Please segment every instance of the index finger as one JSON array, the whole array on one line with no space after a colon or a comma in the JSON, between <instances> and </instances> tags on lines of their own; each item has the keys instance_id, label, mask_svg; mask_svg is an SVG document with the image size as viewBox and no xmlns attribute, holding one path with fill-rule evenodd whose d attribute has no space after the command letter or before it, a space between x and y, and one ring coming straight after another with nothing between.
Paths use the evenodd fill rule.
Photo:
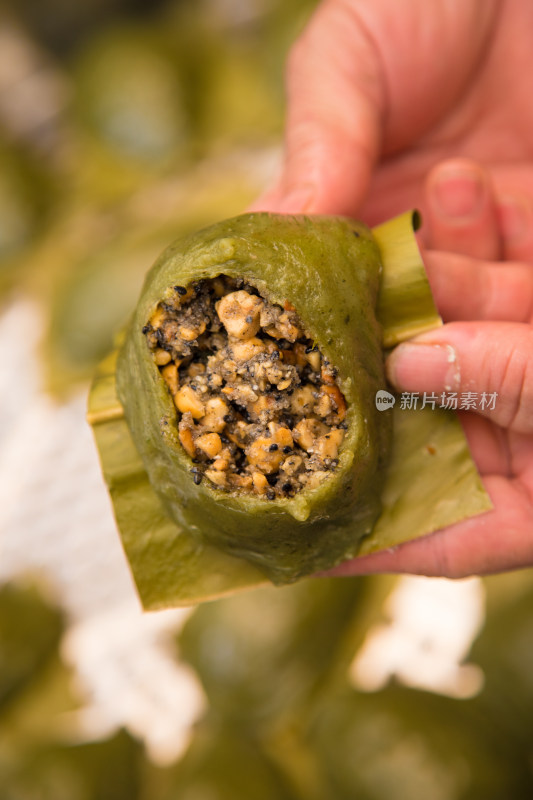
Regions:
<instances>
[{"instance_id":1,"label":"index finger","mask_svg":"<svg viewBox=\"0 0 533 800\"><path fill-rule=\"evenodd\" d=\"M423 254L428 276L439 312L445 321L466 320L491 320L515 322L533 322L533 271L529 265L519 262L501 262L479 261L463 255L433 251L427 251Z\"/></svg>"}]
</instances>

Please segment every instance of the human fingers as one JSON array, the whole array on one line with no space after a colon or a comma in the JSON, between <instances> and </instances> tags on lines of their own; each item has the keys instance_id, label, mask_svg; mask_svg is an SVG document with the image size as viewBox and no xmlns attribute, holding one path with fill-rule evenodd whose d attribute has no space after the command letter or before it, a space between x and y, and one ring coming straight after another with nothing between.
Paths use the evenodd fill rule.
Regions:
<instances>
[{"instance_id":1,"label":"human fingers","mask_svg":"<svg viewBox=\"0 0 533 800\"><path fill-rule=\"evenodd\" d=\"M480 165L469 159L457 158L447 160L438 164L429 172L425 185L426 200L425 205L424 221L429 230L429 246L433 249L463 254L475 258L497 260L501 255L501 244L496 201L488 172Z\"/></svg>"},{"instance_id":2,"label":"human fingers","mask_svg":"<svg viewBox=\"0 0 533 800\"><path fill-rule=\"evenodd\" d=\"M372 169L381 148L381 114L384 101L382 79L374 45L365 28L358 24L354 12L355 3L330 1L319 5L309 25L291 50L286 71L287 109L284 168L280 177L252 206L252 210L273 210L284 213L312 212L350 214L359 206L366 191Z\"/></svg>"},{"instance_id":3,"label":"human fingers","mask_svg":"<svg viewBox=\"0 0 533 800\"><path fill-rule=\"evenodd\" d=\"M508 191L497 198L497 210L498 224L502 238L503 256L509 260L519 260L533 263L533 182L530 195L519 191Z\"/></svg>"},{"instance_id":4,"label":"human fingers","mask_svg":"<svg viewBox=\"0 0 533 800\"><path fill-rule=\"evenodd\" d=\"M533 504L526 488L521 481L500 476L489 476L483 480L493 502L493 509L489 511L422 538L408 542L392 549L349 560L330 571L329 575L346 576L381 573L404 573L453 578L462 578L471 575L484 575L533 565Z\"/></svg>"},{"instance_id":5,"label":"human fingers","mask_svg":"<svg viewBox=\"0 0 533 800\"><path fill-rule=\"evenodd\" d=\"M497 17L500 0L471 0L467 3L451 4L445 0L437 0L429 12L425 0L410 0L402 5L402 15L397 14L397 0L322 0L303 33L291 50L286 79L288 100L285 142L285 160L279 180L252 206L253 210L347 214L356 216L367 193L373 168L379 159L402 152L426 134L454 109L465 88L474 78L480 60L490 45L492 28ZM439 60L433 57L438 48Z\"/></svg>"},{"instance_id":6,"label":"human fingers","mask_svg":"<svg viewBox=\"0 0 533 800\"><path fill-rule=\"evenodd\" d=\"M497 425L493 425L488 419L481 416L463 411L458 411L458 417L466 437L471 455L481 476L500 474L508 476L512 473L511 453L509 445L509 437L506 431Z\"/></svg>"},{"instance_id":7,"label":"human fingers","mask_svg":"<svg viewBox=\"0 0 533 800\"><path fill-rule=\"evenodd\" d=\"M491 165L490 170L491 182L495 199L497 219L502 251L502 258L508 261L518 260L533 264L533 159L508 163L496 163Z\"/></svg>"},{"instance_id":8,"label":"human fingers","mask_svg":"<svg viewBox=\"0 0 533 800\"><path fill-rule=\"evenodd\" d=\"M533 271L530 265L520 262L501 262L479 261L464 255L431 251L425 251L423 257L431 287L439 312L445 321L468 320L493 320L523 322L533 322Z\"/></svg>"},{"instance_id":9,"label":"human fingers","mask_svg":"<svg viewBox=\"0 0 533 800\"><path fill-rule=\"evenodd\" d=\"M452 322L397 346L387 360L387 374L392 384L400 391L423 394L437 402L439 397L448 398L455 396L459 408L472 409L501 427L521 433L533 433L533 325L508 322Z\"/></svg>"}]
</instances>

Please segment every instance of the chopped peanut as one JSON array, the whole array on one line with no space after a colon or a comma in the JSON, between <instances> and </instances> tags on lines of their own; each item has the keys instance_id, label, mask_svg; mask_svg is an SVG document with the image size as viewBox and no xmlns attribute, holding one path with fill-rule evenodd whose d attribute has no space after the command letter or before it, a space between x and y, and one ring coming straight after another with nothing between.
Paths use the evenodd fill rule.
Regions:
<instances>
[{"instance_id":1,"label":"chopped peanut","mask_svg":"<svg viewBox=\"0 0 533 800\"><path fill-rule=\"evenodd\" d=\"M176 405L179 411L183 413L190 412L194 419L201 419L205 414L205 406L196 393L190 388L192 387L185 385L178 392L175 399Z\"/></svg>"},{"instance_id":2,"label":"chopped peanut","mask_svg":"<svg viewBox=\"0 0 533 800\"><path fill-rule=\"evenodd\" d=\"M175 397L179 389L179 385L178 368L176 364L172 363L166 366L161 370L161 374L165 381L173 397Z\"/></svg>"},{"instance_id":3,"label":"chopped peanut","mask_svg":"<svg viewBox=\"0 0 533 800\"><path fill-rule=\"evenodd\" d=\"M294 431L294 437L299 446L308 451L312 450L315 443L316 439L328 432L327 426L317 420L310 418L305 418L296 425Z\"/></svg>"},{"instance_id":4,"label":"chopped peanut","mask_svg":"<svg viewBox=\"0 0 533 800\"><path fill-rule=\"evenodd\" d=\"M217 433L214 432L201 435L197 438L195 443L197 448L199 448L210 459L214 459L219 454L222 449L222 445L220 437Z\"/></svg>"},{"instance_id":5,"label":"chopped peanut","mask_svg":"<svg viewBox=\"0 0 533 800\"><path fill-rule=\"evenodd\" d=\"M341 421L344 419L346 412L346 402L344 397L337 386L324 385L320 388L329 395L333 402L334 406L336 406L337 412Z\"/></svg>"},{"instance_id":6,"label":"chopped peanut","mask_svg":"<svg viewBox=\"0 0 533 800\"><path fill-rule=\"evenodd\" d=\"M231 348L234 359L239 362L251 360L253 357L258 355L265 350L263 342L255 337L242 341L231 342Z\"/></svg>"},{"instance_id":7,"label":"chopped peanut","mask_svg":"<svg viewBox=\"0 0 533 800\"><path fill-rule=\"evenodd\" d=\"M255 336L260 326L260 311L264 302L259 298L244 291L238 291L227 295L220 300L216 306L218 315L227 331L229 336L239 339L248 339Z\"/></svg>"},{"instance_id":8,"label":"chopped peanut","mask_svg":"<svg viewBox=\"0 0 533 800\"><path fill-rule=\"evenodd\" d=\"M325 418L331 413L332 409L332 400L328 393L324 392L320 394L318 401L316 405L316 413L320 416Z\"/></svg>"},{"instance_id":9,"label":"chopped peanut","mask_svg":"<svg viewBox=\"0 0 533 800\"><path fill-rule=\"evenodd\" d=\"M301 466L303 461L301 457L297 455L292 455L285 459L281 465L281 469L288 475L292 475L296 473Z\"/></svg>"},{"instance_id":10,"label":"chopped peanut","mask_svg":"<svg viewBox=\"0 0 533 800\"><path fill-rule=\"evenodd\" d=\"M242 406L247 406L255 403L258 399L258 395L250 386L243 384L239 384L232 388L230 387L225 387L221 390L228 398Z\"/></svg>"},{"instance_id":11,"label":"chopped peanut","mask_svg":"<svg viewBox=\"0 0 533 800\"><path fill-rule=\"evenodd\" d=\"M277 471L283 459L283 454L282 450L277 443L275 443L272 438L262 436L255 440L245 451L248 459L248 462L262 471L267 474L271 474ZM276 450L272 449L274 444Z\"/></svg>"},{"instance_id":12,"label":"chopped peanut","mask_svg":"<svg viewBox=\"0 0 533 800\"><path fill-rule=\"evenodd\" d=\"M251 410L258 416L262 413L271 409L274 405L274 401L272 397L268 395L264 394L252 405Z\"/></svg>"},{"instance_id":13,"label":"chopped peanut","mask_svg":"<svg viewBox=\"0 0 533 800\"><path fill-rule=\"evenodd\" d=\"M257 493L262 494L267 491L269 486L268 481L264 474L258 471L254 471L252 474L252 479L254 487Z\"/></svg>"},{"instance_id":14,"label":"chopped peanut","mask_svg":"<svg viewBox=\"0 0 533 800\"><path fill-rule=\"evenodd\" d=\"M315 402L315 388L310 384L308 384L295 390L291 398L291 409L293 413L305 415L312 413Z\"/></svg>"},{"instance_id":15,"label":"chopped peanut","mask_svg":"<svg viewBox=\"0 0 533 800\"><path fill-rule=\"evenodd\" d=\"M323 366L321 370L321 379L323 383L328 385L335 386L335 378L331 370L324 366Z\"/></svg>"},{"instance_id":16,"label":"chopped peanut","mask_svg":"<svg viewBox=\"0 0 533 800\"><path fill-rule=\"evenodd\" d=\"M205 476L215 485L220 488L226 488L227 478L225 473L214 469L210 469L205 471Z\"/></svg>"},{"instance_id":17,"label":"chopped peanut","mask_svg":"<svg viewBox=\"0 0 533 800\"><path fill-rule=\"evenodd\" d=\"M162 307L158 307L150 319L150 324L154 330L159 328L165 320L166 317Z\"/></svg>"},{"instance_id":18,"label":"chopped peanut","mask_svg":"<svg viewBox=\"0 0 533 800\"><path fill-rule=\"evenodd\" d=\"M314 371L318 373L320 371L321 363L321 356L319 351L313 348L313 349L309 351L306 355L307 360Z\"/></svg>"},{"instance_id":19,"label":"chopped peanut","mask_svg":"<svg viewBox=\"0 0 533 800\"><path fill-rule=\"evenodd\" d=\"M293 447L293 438L290 431L286 426L280 425L274 422L270 422L268 426L273 442L277 444L281 447Z\"/></svg>"},{"instance_id":20,"label":"chopped peanut","mask_svg":"<svg viewBox=\"0 0 533 800\"><path fill-rule=\"evenodd\" d=\"M170 353L162 348L159 348L154 351L154 357L155 363L159 366L164 366L170 363L172 357Z\"/></svg>"},{"instance_id":21,"label":"chopped peanut","mask_svg":"<svg viewBox=\"0 0 533 800\"><path fill-rule=\"evenodd\" d=\"M231 460L231 453L229 449L225 448L220 452L218 457L213 463L213 469L224 471L228 468Z\"/></svg>"},{"instance_id":22,"label":"chopped peanut","mask_svg":"<svg viewBox=\"0 0 533 800\"><path fill-rule=\"evenodd\" d=\"M227 434L229 439L236 444L241 448L244 448L246 445L247 434L246 427L246 423L239 420L234 426L232 432Z\"/></svg>"},{"instance_id":23,"label":"chopped peanut","mask_svg":"<svg viewBox=\"0 0 533 800\"><path fill-rule=\"evenodd\" d=\"M233 484L238 487L244 489L249 489L253 486L252 476L247 475L232 474L230 479Z\"/></svg>"},{"instance_id":24,"label":"chopped peanut","mask_svg":"<svg viewBox=\"0 0 533 800\"><path fill-rule=\"evenodd\" d=\"M338 449L344 437L344 431L340 429L336 428L317 439L313 449L322 459L336 459L338 454Z\"/></svg>"},{"instance_id":25,"label":"chopped peanut","mask_svg":"<svg viewBox=\"0 0 533 800\"><path fill-rule=\"evenodd\" d=\"M196 452L193 436L190 428L180 428L179 433L179 439L183 447L187 453L191 458L195 458Z\"/></svg>"},{"instance_id":26,"label":"chopped peanut","mask_svg":"<svg viewBox=\"0 0 533 800\"><path fill-rule=\"evenodd\" d=\"M216 397L207 400L205 404L205 415L200 418L200 420L202 427L210 431L218 432L220 433L224 428L226 424L224 418L229 412L229 407L225 401L222 398Z\"/></svg>"},{"instance_id":27,"label":"chopped peanut","mask_svg":"<svg viewBox=\"0 0 533 800\"><path fill-rule=\"evenodd\" d=\"M196 326L187 326L185 325L180 328L179 333L180 338L188 342L194 341L196 339L203 333L205 332L206 326L205 322L202 322Z\"/></svg>"}]
</instances>

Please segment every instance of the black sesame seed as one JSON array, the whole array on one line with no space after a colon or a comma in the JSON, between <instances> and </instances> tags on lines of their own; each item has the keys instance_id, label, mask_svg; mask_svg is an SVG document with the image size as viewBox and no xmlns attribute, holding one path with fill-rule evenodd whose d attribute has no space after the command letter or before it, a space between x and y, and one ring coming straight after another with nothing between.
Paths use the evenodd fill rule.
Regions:
<instances>
[{"instance_id":1,"label":"black sesame seed","mask_svg":"<svg viewBox=\"0 0 533 800\"><path fill-rule=\"evenodd\" d=\"M179 285L178 285L174 287L174 288L177 293L182 296L186 294L187 292L187 288L183 286Z\"/></svg>"},{"instance_id":2,"label":"black sesame seed","mask_svg":"<svg viewBox=\"0 0 533 800\"><path fill-rule=\"evenodd\" d=\"M283 452L286 454L288 454L290 453L292 449L291 447L287 445L283 448Z\"/></svg>"},{"instance_id":3,"label":"black sesame seed","mask_svg":"<svg viewBox=\"0 0 533 800\"><path fill-rule=\"evenodd\" d=\"M143 334L147 334L150 331L151 327L150 325L145 325L144 327L143 325L142 332Z\"/></svg>"},{"instance_id":4,"label":"black sesame seed","mask_svg":"<svg viewBox=\"0 0 533 800\"><path fill-rule=\"evenodd\" d=\"M196 467L190 470L190 471L193 476L193 481L195 485L199 485L201 483L203 475L202 474Z\"/></svg>"},{"instance_id":5,"label":"black sesame seed","mask_svg":"<svg viewBox=\"0 0 533 800\"><path fill-rule=\"evenodd\" d=\"M276 443L272 443L269 447L269 451L273 452L278 450L279 448L278 444Z\"/></svg>"},{"instance_id":6,"label":"black sesame seed","mask_svg":"<svg viewBox=\"0 0 533 800\"><path fill-rule=\"evenodd\" d=\"M224 414L223 420L226 424L227 423L231 422L233 418L231 414L226 414L225 416Z\"/></svg>"},{"instance_id":7,"label":"black sesame seed","mask_svg":"<svg viewBox=\"0 0 533 800\"><path fill-rule=\"evenodd\" d=\"M308 354L312 352L313 351L313 347L314 346L310 345L305 348L305 353Z\"/></svg>"},{"instance_id":8,"label":"black sesame seed","mask_svg":"<svg viewBox=\"0 0 533 800\"><path fill-rule=\"evenodd\" d=\"M287 482L282 485L282 491L286 493L290 492L292 489L292 484L289 482Z\"/></svg>"},{"instance_id":9,"label":"black sesame seed","mask_svg":"<svg viewBox=\"0 0 533 800\"><path fill-rule=\"evenodd\" d=\"M275 493L273 489L269 489L266 493L266 498L269 500L274 500L275 498Z\"/></svg>"},{"instance_id":10,"label":"black sesame seed","mask_svg":"<svg viewBox=\"0 0 533 800\"><path fill-rule=\"evenodd\" d=\"M253 316L251 315L247 315L245 318L245 320L247 324L251 324L253 321Z\"/></svg>"},{"instance_id":11,"label":"black sesame seed","mask_svg":"<svg viewBox=\"0 0 533 800\"><path fill-rule=\"evenodd\" d=\"M268 482L270 486L274 486L276 483L278 478L277 474L271 474L266 476Z\"/></svg>"}]
</instances>

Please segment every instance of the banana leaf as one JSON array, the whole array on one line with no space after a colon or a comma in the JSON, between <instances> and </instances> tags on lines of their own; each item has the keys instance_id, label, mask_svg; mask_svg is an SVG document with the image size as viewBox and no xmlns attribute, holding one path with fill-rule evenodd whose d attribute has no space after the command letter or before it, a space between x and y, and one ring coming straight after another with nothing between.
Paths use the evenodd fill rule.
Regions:
<instances>
[{"instance_id":1,"label":"banana leaf","mask_svg":"<svg viewBox=\"0 0 533 800\"><path fill-rule=\"evenodd\" d=\"M198 539L188 528L171 519L164 504L152 486L132 437L116 392L115 376L117 356L115 351L100 365L90 394L88 420L92 424L106 482L112 498L116 518L124 546L144 608L150 609L198 603L266 582L264 574L252 564L228 554L208 543L199 544ZM360 553L391 547L487 510L491 506L470 455L461 427L453 412L427 408L408 413L397 403L393 411L393 442L380 499L382 510L371 532L360 544ZM383 272L378 308L384 339L389 345L440 324L413 233L417 220L416 214L408 213L374 230L381 253ZM398 315L393 296L396 291L400 303L407 287L410 302L408 315ZM396 284L393 275L400 270L404 277Z\"/></svg>"}]
</instances>

